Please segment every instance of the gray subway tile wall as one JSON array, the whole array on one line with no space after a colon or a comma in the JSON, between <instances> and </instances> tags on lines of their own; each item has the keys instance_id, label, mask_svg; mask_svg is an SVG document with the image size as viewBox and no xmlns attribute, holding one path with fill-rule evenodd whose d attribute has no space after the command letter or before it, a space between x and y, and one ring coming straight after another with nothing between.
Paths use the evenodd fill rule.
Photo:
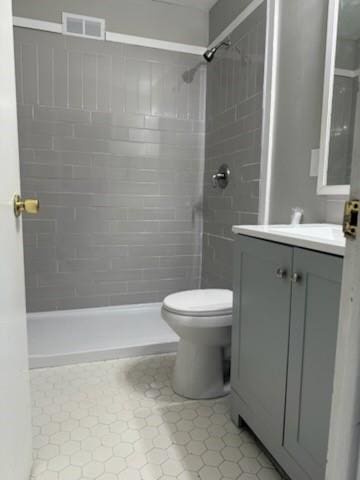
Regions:
<instances>
[{"instance_id":1,"label":"gray subway tile wall","mask_svg":"<svg viewBox=\"0 0 360 480\"><path fill-rule=\"evenodd\" d=\"M265 48L266 18L266 1L242 23L231 35L232 46L227 50L219 50L214 60L207 66L207 94L204 199L204 222L202 268L202 287L232 288L232 251L234 238L230 227L235 224L254 224L258 223L262 116L262 106ZM231 172L230 182L226 190L214 189L211 182L211 177L222 163L227 163Z\"/></svg>"},{"instance_id":2,"label":"gray subway tile wall","mask_svg":"<svg viewBox=\"0 0 360 480\"><path fill-rule=\"evenodd\" d=\"M39 216L23 217L28 312L162 301L167 293L200 286L202 227L202 192L204 157L206 71L199 58L192 55L63 36L44 32L15 28L15 41L22 195L39 198L41 206ZM196 74L191 82L185 74L195 68Z\"/></svg>"}]
</instances>

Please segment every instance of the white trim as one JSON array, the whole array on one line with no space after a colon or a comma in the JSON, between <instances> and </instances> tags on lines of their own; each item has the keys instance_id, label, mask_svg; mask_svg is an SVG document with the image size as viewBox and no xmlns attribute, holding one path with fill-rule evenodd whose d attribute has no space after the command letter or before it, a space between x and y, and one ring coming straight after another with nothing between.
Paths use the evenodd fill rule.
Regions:
<instances>
[{"instance_id":1,"label":"white trim","mask_svg":"<svg viewBox=\"0 0 360 480\"><path fill-rule=\"evenodd\" d=\"M335 68L335 75L340 76L351 78L355 78L359 76L360 76L360 70L353 70L345 69Z\"/></svg>"},{"instance_id":2,"label":"white trim","mask_svg":"<svg viewBox=\"0 0 360 480\"><path fill-rule=\"evenodd\" d=\"M339 0L329 0L328 21L327 31L326 52L323 101L320 146L319 167L319 171L317 187L317 191L318 195L350 195L350 185L327 185L327 175L329 155L331 128L331 120L334 82L334 77L336 57L336 50L339 12L340 5Z\"/></svg>"},{"instance_id":3,"label":"white trim","mask_svg":"<svg viewBox=\"0 0 360 480\"><path fill-rule=\"evenodd\" d=\"M266 45L264 75L262 138L261 161L260 186L259 219L258 220L260 224L268 225L270 221L271 192L274 138L276 103L277 79L278 52L279 34L279 20L280 16L279 9L279 0L268 0L267 5L266 34Z\"/></svg>"},{"instance_id":4,"label":"white trim","mask_svg":"<svg viewBox=\"0 0 360 480\"><path fill-rule=\"evenodd\" d=\"M201 55L206 51L206 47L197 46L188 44L185 44L160 40L150 38L131 35L123 34L115 32L110 32L106 31L106 40L109 41L121 43L141 46L151 48L187 53L197 55Z\"/></svg>"},{"instance_id":5,"label":"white trim","mask_svg":"<svg viewBox=\"0 0 360 480\"><path fill-rule=\"evenodd\" d=\"M350 186L348 185L326 185L322 187L321 192L318 189L318 195L337 196L341 196L348 197L350 193Z\"/></svg>"},{"instance_id":6,"label":"white trim","mask_svg":"<svg viewBox=\"0 0 360 480\"><path fill-rule=\"evenodd\" d=\"M20 17L14 16L13 19L13 25L19 27L45 31L56 33L62 33L62 24L58 23L51 22L33 19L31 18Z\"/></svg>"},{"instance_id":7,"label":"white trim","mask_svg":"<svg viewBox=\"0 0 360 480\"><path fill-rule=\"evenodd\" d=\"M105 39L112 42L128 44L177 52L187 53L195 55L201 55L205 52L206 47L188 44L184 44L176 42L172 42L143 37L106 31L105 34ZM29 18L13 16L13 23L14 26L57 33L62 33L63 28L62 24L58 23L48 22ZM84 35L80 35L80 37L84 37ZM88 37L94 39L96 37Z\"/></svg>"},{"instance_id":8,"label":"white trim","mask_svg":"<svg viewBox=\"0 0 360 480\"><path fill-rule=\"evenodd\" d=\"M242 23L265 1L263 0L254 0L225 28L216 38L216 39L212 41L208 48L210 49L219 43L224 40Z\"/></svg>"}]
</instances>

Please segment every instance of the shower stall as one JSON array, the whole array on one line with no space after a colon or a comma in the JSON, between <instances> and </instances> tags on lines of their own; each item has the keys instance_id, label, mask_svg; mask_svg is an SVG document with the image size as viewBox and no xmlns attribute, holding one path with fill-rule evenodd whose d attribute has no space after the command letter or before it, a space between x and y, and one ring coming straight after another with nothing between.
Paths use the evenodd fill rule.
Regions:
<instances>
[{"instance_id":1,"label":"shower stall","mask_svg":"<svg viewBox=\"0 0 360 480\"><path fill-rule=\"evenodd\" d=\"M107 32L106 41L89 39L86 35L60 34L49 30L49 26L15 17L15 52L22 195L40 199L39 215L24 217L24 235L26 290L29 332L30 364L34 367L101 359L134 354L174 351L178 339L161 319L160 304L165 296L176 291L205 287L232 288L232 224L258 222L267 5L265 1L248 10L242 21L225 38L215 39L207 52L198 47L189 52L131 44L123 37ZM214 188L211 179L223 162L227 164L231 173L226 190ZM85 33L87 17L74 16L73 22L82 22Z\"/></svg>"}]
</instances>

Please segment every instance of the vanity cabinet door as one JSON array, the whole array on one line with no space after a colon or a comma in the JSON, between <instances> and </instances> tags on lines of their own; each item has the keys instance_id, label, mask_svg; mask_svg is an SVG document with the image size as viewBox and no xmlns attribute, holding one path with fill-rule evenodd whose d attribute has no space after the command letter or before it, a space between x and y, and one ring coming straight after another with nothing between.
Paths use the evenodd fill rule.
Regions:
<instances>
[{"instance_id":1,"label":"vanity cabinet door","mask_svg":"<svg viewBox=\"0 0 360 480\"><path fill-rule=\"evenodd\" d=\"M269 448L272 444L282 446L284 417L289 330L289 318L291 291L290 275L292 262L293 248L267 241L241 236L235 241L234 292L234 311L232 333L232 370L231 385L236 394L233 399L233 404L236 408L236 412L245 420Z\"/></svg>"},{"instance_id":2,"label":"vanity cabinet door","mask_svg":"<svg viewBox=\"0 0 360 480\"><path fill-rule=\"evenodd\" d=\"M324 478L328 439L337 332L342 272L342 258L301 249L295 247L294 254L293 273L297 273L298 277L293 279L291 311L289 357L284 447L297 462L307 473L312 480L320 480Z\"/></svg>"}]
</instances>

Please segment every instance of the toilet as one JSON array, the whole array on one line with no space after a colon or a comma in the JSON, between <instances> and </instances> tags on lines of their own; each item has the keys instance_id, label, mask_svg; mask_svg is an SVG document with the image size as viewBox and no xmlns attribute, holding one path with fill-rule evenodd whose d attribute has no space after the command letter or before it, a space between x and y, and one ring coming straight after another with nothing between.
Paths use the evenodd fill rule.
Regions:
<instances>
[{"instance_id":1,"label":"toilet","mask_svg":"<svg viewBox=\"0 0 360 480\"><path fill-rule=\"evenodd\" d=\"M232 308L233 295L230 290L222 289L199 289L179 292L168 296L164 299L162 306L162 317L180 338L173 376L173 388L176 393L184 397L192 399L207 399L220 397L227 394L225 377L226 363L226 354L229 350L231 342Z\"/></svg>"}]
</instances>

